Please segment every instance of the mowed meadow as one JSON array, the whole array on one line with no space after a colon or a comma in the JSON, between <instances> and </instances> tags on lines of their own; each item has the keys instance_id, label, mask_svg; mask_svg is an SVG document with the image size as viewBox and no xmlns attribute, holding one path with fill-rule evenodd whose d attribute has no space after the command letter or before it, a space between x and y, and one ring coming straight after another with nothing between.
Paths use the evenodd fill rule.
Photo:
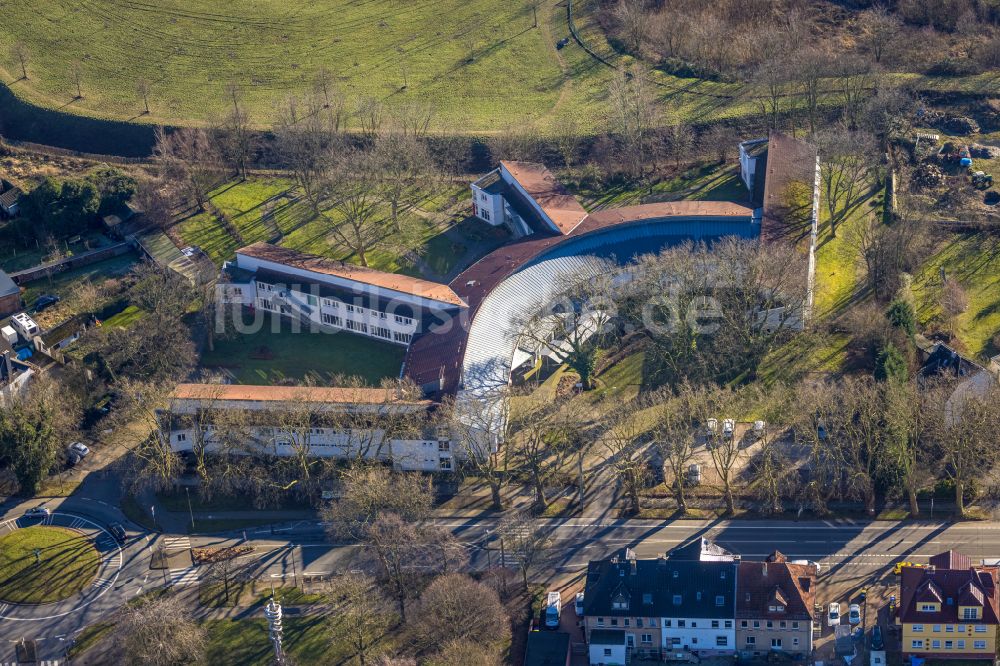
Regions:
<instances>
[{"instance_id":1,"label":"mowed meadow","mask_svg":"<svg viewBox=\"0 0 1000 666\"><path fill-rule=\"evenodd\" d=\"M578 47L556 50L556 41L568 35L565 5L546 0L538 4L537 23L529 0L182 0L19 0L3 4L5 17L0 23L0 77L21 98L52 108L89 115L153 123L194 123L210 121L225 110L227 84L238 84L257 126L269 126L277 105L290 95L304 95L315 89L318 72L327 69L351 109L370 97L382 101L390 110L417 101L434 105L436 129L458 133L495 131L529 121L553 128L570 114L596 121L609 72ZM21 65L8 46L16 43L26 46L28 79L21 78ZM140 80L148 83L149 115L138 90ZM83 98L76 97L78 76Z\"/></svg>"}]
</instances>

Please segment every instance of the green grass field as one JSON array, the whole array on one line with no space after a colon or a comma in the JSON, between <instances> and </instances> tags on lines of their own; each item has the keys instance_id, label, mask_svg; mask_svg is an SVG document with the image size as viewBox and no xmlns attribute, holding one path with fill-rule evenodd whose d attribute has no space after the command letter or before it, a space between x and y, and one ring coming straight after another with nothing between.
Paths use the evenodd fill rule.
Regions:
<instances>
[{"instance_id":1,"label":"green grass field","mask_svg":"<svg viewBox=\"0 0 1000 666\"><path fill-rule=\"evenodd\" d=\"M44 526L33 526L17 530L0 538L0 601L31 604L49 603L65 599L78 593L90 585L98 571L99 555L91 543L78 532L63 528ZM40 551L36 565L35 548Z\"/></svg>"},{"instance_id":2,"label":"green grass field","mask_svg":"<svg viewBox=\"0 0 1000 666\"><path fill-rule=\"evenodd\" d=\"M317 376L321 381L333 373L360 377L373 386L384 378L398 377L405 352L403 347L342 331L335 334L303 331L296 333L292 332L288 321L282 319L279 332L272 331L272 318L266 317L260 330L254 333L238 334L229 340L217 339L214 343L214 350L204 352L201 361L202 366L224 369L234 375L239 382L247 384L270 384L285 378L302 379L308 376Z\"/></svg>"},{"instance_id":3,"label":"green grass field","mask_svg":"<svg viewBox=\"0 0 1000 666\"><path fill-rule=\"evenodd\" d=\"M24 43L28 50L27 79L21 77L21 65L5 47L0 55L0 79L22 98L50 108L87 115L156 124L186 124L212 121L227 108L225 89L230 82L239 85L256 126L269 127L281 100L313 91L318 72L326 70L352 110L373 97L392 109L429 102L435 109L434 129L456 134L490 134L530 124L544 134L559 130L569 117L583 133L603 125L608 113L607 86L613 72L571 40L561 51L554 45L570 34L563 0L541 0L535 20L529 0L498 3L488 0L372 0L364 3L345 0L165 0L150 2L111 0L21 0L4 5L0 44ZM745 85L679 78L657 72L654 92L662 103L662 122L669 123L679 118L695 121L760 113L754 91ZM574 0L575 25L587 44L615 65L630 65L632 58L615 53L592 14L599 0ZM995 84L990 75L938 79L909 74L896 75L923 90L982 92ZM149 114L137 89L139 80L149 83ZM839 104L838 93L823 94L822 105ZM78 97L74 69L80 72L82 97ZM785 110L802 104L790 97Z\"/></svg>"}]
</instances>

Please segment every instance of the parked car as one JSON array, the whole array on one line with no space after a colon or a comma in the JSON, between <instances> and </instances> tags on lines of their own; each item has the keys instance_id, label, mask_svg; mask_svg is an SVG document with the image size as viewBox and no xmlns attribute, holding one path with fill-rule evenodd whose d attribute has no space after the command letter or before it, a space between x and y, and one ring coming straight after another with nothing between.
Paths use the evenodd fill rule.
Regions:
<instances>
[{"instance_id":1,"label":"parked car","mask_svg":"<svg viewBox=\"0 0 1000 666\"><path fill-rule=\"evenodd\" d=\"M764 420L755 420L753 424L752 431L754 436L759 439L764 435L766 424Z\"/></svg>"},{"instance_id":2,"label":"parked car","mask_svg":"<svg viewBox=\"0 0 1000 666\"><path fill-rule=\"evenodd\" d=\"M854 625L860 624L861 620L861 609L859 604L851 604L849 607L849 624Z\"/></svg>"},{"instance_id":3,"label":"parked car","mask_svg":"<svg viewBox=\"0 0 1000 666\"><path fill-rule=\"evenodd\" d=\"M31 518L45 518L51 515L51 511L46 507L42 506L33 507L25 511L24 517Z\"/></svg>"},{"instance_id":4,"label":"parked car","mask_svg":"<svg viewBox=\"0 0 1000 666\"><path fill-rule=\"evenodd\" d=\"M832 627L839 625L841 620L840 611L840 604L837 602L831 602L828 607L827 624Z\"/></svg>"},{"instance_id":5,"label":"parked car","mask_svg":"<svg viewBox=\"0 0 1000 666\"><path fill-rule=\"evenodd\" d=\"M700 464L695 463L688 466L688 484L694 486L700 485L702 478Z\"/></svg>"},{"instance_id":6,"label":"parked car","mask_svg":"<svg viewBox=\"0 0 1000 666\"><path fill-rule=\"evenodd\" d=\"M734 435L735 429L735 423L734 419L730 419L726 418L728 419L724 419L722 429L723 437L727 439L732 439Z\"/></svg>"},{"instance_id":7,"label":"parked car","mask_svg":"<svg viewBox=\"0 0 1000 666\"><path fill-rule=\"evenodd\" d=\"M547 600L544 617L545 627L552 629L557 629L560 623L561 609L561 594L557 591L550 591L547 596Z\"/></svg>"},{"instance_id":8,"label":"parked car","mask_svg":"<svg viewBox=\"0 0 1000 666\"><path fill-rule=\"evenodd\" d=\"M585 597L583 592L579 592L581 593L577 593L575 600L575 612L578 617L583 617L584 613L584 599Z\"/></svg>"},{"instance_id":9,"label":"parked car","mask_svg":"<svg viewBox=\"0 0 1000 666\"><path fill-rule=\"evenodd\" d=\"M706 436L710 438L714 436L718 433L718 420L715 418L708 418L706 424Z\"/></svg>"},{"instance_id":10,"label":"parked car","mask_svg":"<svg viewBox=\"0 0 1000 666\"><path fill-rule=\"evenodd\" d=\"M877 651L885 650L885 645L880 626L876 624L873 628L872 632L871 649Z\"/></svg>"},{"instance_id":11,"label":"parked car","mask_svg":"<svg viewBox=\"0 0 1000 666\"><path fill-rule=\"evenodd\" d=\"M819 575L822 569L820 563L814 561L802 559L798 559L796 560L791 560L790 563L791 564L803 565L813 567L815 570L816 575Z\"/></svg>"},{"instance_id":12,"label":"parked car","mask_svg":"<svg viewBox=\"0 0 1000 666\"><path fill-rule=\"evenodd\" d=\"M35 312L41 312L50 307L58 303L61 299L58 295L41 295L35 302L33 308Z\"/></svg>"},{"instance_id":13,"label":"parked car","mask_svg":"<svg viewBox=\"0 0 1000 666\"><path fill-rule=\"evenodd\" d=\"M118 523L114 523L109 526L108 530L113 537L120 545L124 545L127 539L127 535L123 526Z\"/></svg>"},{"instance_id":14,"label":"parked car","mask_svg":"<svg viewBox=\"0 0 1000 666\"><path fill-rule=\"evenodd\" d=\"M90 449L86 445L81 442L74 442L67 447L67 451L71 454L75 454L81 459L85 457L90 454Z\"/></svg>"}]
</instances>

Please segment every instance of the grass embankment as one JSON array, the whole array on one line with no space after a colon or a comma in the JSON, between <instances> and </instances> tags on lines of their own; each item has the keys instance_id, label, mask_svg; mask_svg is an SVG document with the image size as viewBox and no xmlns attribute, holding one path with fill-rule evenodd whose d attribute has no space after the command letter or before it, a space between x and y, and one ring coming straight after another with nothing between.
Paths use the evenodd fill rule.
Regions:
<instances>
[{"instance_id":1,"label":"grass embankment","mask_svg":"<svg viewBox=\"0 0 1000 666\"><path fill-rule=\"evenodd\" d=\"M17 530L0 538L0 601L13 603L36 604L55 602L71 597L89 586L96 576L99 565L99 554L90 542L78 532L64 528L47 526L33 526Z\"/></svg>"}]
</instances>

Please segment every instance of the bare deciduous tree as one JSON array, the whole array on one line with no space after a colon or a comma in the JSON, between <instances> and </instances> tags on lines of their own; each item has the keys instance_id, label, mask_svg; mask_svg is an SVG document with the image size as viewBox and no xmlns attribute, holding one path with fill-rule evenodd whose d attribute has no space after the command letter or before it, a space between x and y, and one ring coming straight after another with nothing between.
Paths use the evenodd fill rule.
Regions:
<instances>
[{"instance_id":1,"label":"bare deciduous tree","mask_svg":"<svg viewBox=\"0 0 1000 666\"><path fill-rule=\"evenodd\" d=\"M886 5L881 2L877 2L869 9L861 13L858 19L861 36L875 63L879 64L886 52L892 48L902 28L902 22L896 14L891 12Z\"/></svg>"},{"instance_id":2,"label":"bare deciduous tree","mask_svg":"<svg viewBox=\"0 0 1000 666\"><path fill-rule=\"evenodd\" d=\"M331 645L336 648L346 647L360 666L372 664L386 647L381 643L394 622L394 614L390 605L373 579L366 575L345 574L332 579L324 585L324 592L329 600L330 610L327 616L327 624L330 635Z\"/></svg>"},{"instance_id":3,"label":"bare deciduous tree","mask_svg":"<svg viewBox=\"0 0 1000 666\"><path fill-rule=\"evenodd\" d=\"M123 607L107 641L112 653L116 655L115 662L139 666L175 666L179 664L196 663L203 659L207 642L205 629L195 621L189 612L186 604L175 595L166 595L153 598L144 598Z\"/></svg>"},{"instance_id":4,"label":"bare deciduous tree","mask_svg":"<svg viewBox=\"0 0 1000 666\"><path fill-rule=\"evenodd\" d=\"M646 166L649 161L651 146L651 134L657 123L658 115L648 71L637 65L630 70L622 69L617 70L613 77L608 91L611 110L608 125L610 130L621 142L624 159L632 175L640 177L644 175Z\"/></svg>"},{"instance_id":5,"label":"bare deciduous tree","mask_svg":"<svg viewBox=\"0 0 1000 666\"><path fill-rule=\"evenodd\" d=\"M154 150L154 157L161 167L164 176L180 184L189 198L195 202L199 210L204 210L208 199L208 195L219 177L219 156L214 143L205 130L197 128L179 128L169 132L160 127L156 131L156 144Z\"/></svg>"},{"instance_id":6,"label":"bare deciduous tree","mask_svg":"<svg viewBox=\"0 0 1000 666\"><path fill-rule=\"evenodd\" d=\"M331 170L342 141L342 128L336 118L325 111L323 98L313 95L301 99L293 96L286 99L279 109L274 131L278 153L283 162L291 171L298 185L313 209L317 214L328 192Z\"/></svg>"},{"instance_id":7,"label":"bare deciduous tree","mask_svg":"<svg viewBox=\"0 0 1000 666\"><path fill-rule=\"evenodd\" d=\"M636 516L640 510L640 493L646 485L649 475L647 442L643 438L644 433L640 425L640 419L634 404L627 403L619 405L607 418L608 427L599 440L601 450L605 461L614 472L629 503L629 513Z\"/></svg>"},{"instance_id":8,"label":"bare deciduous tree","mask_svg":"<svg viewBox=\"0 0 1000 666\"><path fill-rule=\"evenodd\" d=\"M821 181L824 192L821 198L826 204L829 215L832 236L836 237L838 224L855 205L859 196L870 182L875 157L871 151L874 141L871 136L858 132L839 129L819 133L816 138L822 160Z\"/></svg>"},{"instance_id":9,"label":"bare deciduous tree","mask_svg":"<svg viewBox=\"0 0 1000 666\"><path fill-rule=\"evenodd\" d=\"M11 57L18 61L22 72L21 77L24 81L28 79L27 65L30 55L29 49L25 43L17 40L11 47Z\"/></svg>"},{"instance_id":10,"label":"bare deciduous tree","mask_svg":"<svg viewBox=\"0 0 1000 666\"><path fill-rule=\"evenodd\" d=\"M500 542L502 556L505 560L504 567L509 562L514 562L521 574L524 589L528 590L528 580L530 572L538 562L548 545L549 541L547 532L535 521L529 512L523 511L509 512L499 523L497 529L497 535Z\"/></svg>"},{"instance_id":11,"label":"bare deciduous tree","mask_svg":"<svg viewBox=\"0 0 1000 666\"><path fill-rule=\"evenodd\" d=\"M454 640L470 646L498 648L510 641L510 620L496 592L490 588L464 574L452 573L440 577L433 581L421 595L418 608L411 621L415 634L426 646L444 645Z\"/></svg>"}]
</instances>

